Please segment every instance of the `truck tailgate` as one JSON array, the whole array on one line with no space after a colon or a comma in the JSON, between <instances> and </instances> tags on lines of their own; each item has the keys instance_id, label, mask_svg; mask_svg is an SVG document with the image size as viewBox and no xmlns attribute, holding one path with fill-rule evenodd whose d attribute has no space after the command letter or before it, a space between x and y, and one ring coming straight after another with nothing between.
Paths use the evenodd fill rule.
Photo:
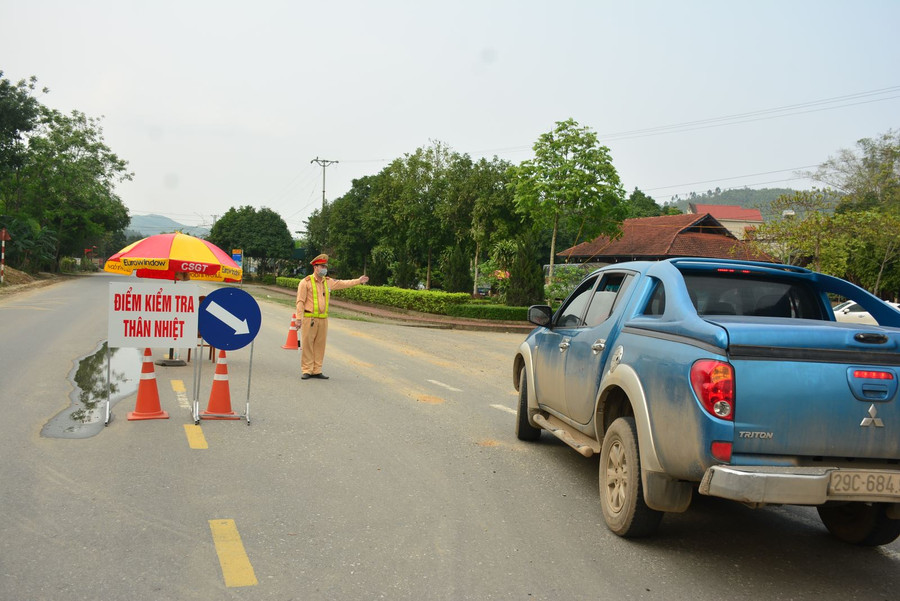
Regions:
<instances>
[{"instance_id":1,"label":"truck tailgate","mask_svg":"<svg viewBox=\"0 0 900 601\"><path fill-rule=\"evenodd\" d=\"M728 331L729 356L735 370L735 429L733 451L736 455L745 454L868 459L900 459L900 401L897 394L900 377L900 330L875 326L858 326L808 320L763 319L769 324L725 317L714 320Z\"/></svg>"}]
</instances>

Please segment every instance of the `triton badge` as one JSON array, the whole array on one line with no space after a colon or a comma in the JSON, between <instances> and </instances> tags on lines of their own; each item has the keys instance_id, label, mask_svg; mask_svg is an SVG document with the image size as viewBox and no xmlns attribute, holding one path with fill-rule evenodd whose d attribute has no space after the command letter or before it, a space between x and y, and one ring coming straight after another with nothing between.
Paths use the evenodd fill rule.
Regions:
<instances>
[{"instance_id":1,"label":"triton badge","mask_svg":"<svg viewBox=\"0 0 900 601\"><path fill-rule=\"evenodd\" d=\"M860 424L861 427L868 427L872 426L877 427L884 427L883 421L877 417L877 411L873 403L868 410L869 417L864 418Z\"/></svg>"}]
</instances>

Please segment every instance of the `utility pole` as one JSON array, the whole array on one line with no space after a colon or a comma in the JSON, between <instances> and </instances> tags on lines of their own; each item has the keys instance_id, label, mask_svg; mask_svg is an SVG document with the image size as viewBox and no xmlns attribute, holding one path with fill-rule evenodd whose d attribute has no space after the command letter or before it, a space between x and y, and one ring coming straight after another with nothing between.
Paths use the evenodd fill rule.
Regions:
<instances>
[{"instance_id":1,"label":"utility pole","mask_svg":"<svg viewBox=\"0 0 900 601\"><path fill-rule=\"evenodd\" d=\"M324 213L326 203L325 186L325 171L326 167L330 165L339 163L339 161L333 160L320 159L317 157L309 162L311 163L316 163L322 167L323 175L322 207L323 213Z\"/></svg>"}]
</instances>

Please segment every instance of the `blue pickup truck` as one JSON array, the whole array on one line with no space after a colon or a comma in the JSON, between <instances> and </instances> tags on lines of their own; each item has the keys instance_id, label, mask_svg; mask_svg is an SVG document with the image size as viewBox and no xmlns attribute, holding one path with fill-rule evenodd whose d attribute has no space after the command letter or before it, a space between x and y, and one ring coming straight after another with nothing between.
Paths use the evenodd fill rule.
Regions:
<instances>
[{"instance_id":1,"label":"blue pickup truck","mask_svg":"<svg viewBox=\"0 0 900 601\"><path fill-rule=\"evenodd\" d=\"M695 491L757 507L773 503L815 506L828 532L849 543L872 546L887 544L900 536L900 312L850 282L793 266L722 259L680 258L657 262L633 262L609 265L588 275L555 313L547 306L531 306L528 319L537 326L520 346L513 363L514 383L519 394L516 429L518 439L534 441L545 429L585 456L600 455L599 477L601 509L609 530L626 537L652 535L665 512L684 512ZM870 313L878 325L838 323L831 306L838 300L853 300Z\"/></svg>"}]
</instances>

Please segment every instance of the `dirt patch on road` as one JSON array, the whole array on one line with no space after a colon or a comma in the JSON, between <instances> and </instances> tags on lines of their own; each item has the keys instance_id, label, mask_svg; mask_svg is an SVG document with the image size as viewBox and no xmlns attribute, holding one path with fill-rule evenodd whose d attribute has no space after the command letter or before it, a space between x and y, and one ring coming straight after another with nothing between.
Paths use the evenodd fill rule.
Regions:
<instances>
[{"instance_id":1,"label":"dirt patch on road","mask_svg":"<svg viewBox=\"0 0 900 601\"><path fill-rule=\"evenodd\" d=\"M8 266L4 266L4 272L3 283L0 287L0 296L8 296L26 290L38 287L49 285L58 281L65 276L57 274L39 273L36 277L26 273L12 268Z\"/></svg>"},{"instance_id":2,"label":"dirt patch on road","mask_svg":"<svg viewBox=\"0 0 900 601\"><path fill-rule=\"evenodd\" d=\"M499 441L491 439L483 439L485 440L476 441L476 445L480 447L487 447L485 448L493 447L497 447L501 444Z\"/></svg>"},{"instance_id":3,"label":"dirt patch on road","mask_svg":"<svg viewBox=\"0 0 900 601\"><path fill-rule=\"evenodd\" d=\"M422 403L434 405L441 404L446 401L442 398L429 395L420 395L417 397L417 401Z\"/></svg>"}]
</instances>

